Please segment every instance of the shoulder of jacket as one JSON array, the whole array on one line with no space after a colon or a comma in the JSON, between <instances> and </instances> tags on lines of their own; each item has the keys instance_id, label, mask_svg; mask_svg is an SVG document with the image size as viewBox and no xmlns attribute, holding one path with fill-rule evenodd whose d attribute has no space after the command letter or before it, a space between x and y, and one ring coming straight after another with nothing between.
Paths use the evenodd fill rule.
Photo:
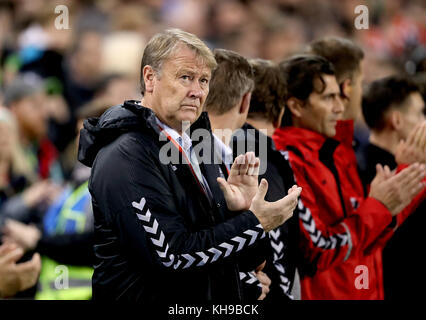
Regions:
<instances>
[{"instance_id":1,"label":"shoulder of jacket","mask_svg":"<svg viewBox=\"0 0 426 320\"><path fill-rule=\"evenodd\" d=\"M100 151L101 157L107 159L109 158L114 159L128 159L131 161L142 157L147 158L146 154L151 152L158 153L156 145L154 138L150 135L144 132L138 131L132 131L128 132L124 132L113 141L107 145L103 147ZM152 154L148 158L153 159Z\"/></svg>"}]
</instances>

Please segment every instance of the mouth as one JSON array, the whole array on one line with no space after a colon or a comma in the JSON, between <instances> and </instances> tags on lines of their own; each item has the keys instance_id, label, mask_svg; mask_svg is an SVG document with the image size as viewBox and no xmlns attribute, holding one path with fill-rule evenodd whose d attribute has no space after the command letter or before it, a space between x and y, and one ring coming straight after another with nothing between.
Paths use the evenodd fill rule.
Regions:
<instances>
[{"instance_id":1,"label":"mouth","mask_svg":"<svg viewBox=\"0 0 426 320\"><path fill-rule=\"evenodd\" d=\"M183 110L184 109L188 109L196 111L198 110L198 107L194 105L182 105Z\"/></svg>"}]
</instances>

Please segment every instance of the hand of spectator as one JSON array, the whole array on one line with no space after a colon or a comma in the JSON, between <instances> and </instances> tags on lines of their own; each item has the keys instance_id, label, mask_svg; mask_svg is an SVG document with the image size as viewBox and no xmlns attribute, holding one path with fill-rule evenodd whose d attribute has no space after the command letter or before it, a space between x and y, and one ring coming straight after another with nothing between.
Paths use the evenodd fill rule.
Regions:
<instances>
[{"instance_id":1,"label":"hand of spectator","mask_svg":"<svg viewBox=\"0 0 426 320\"><path fill-rule=\"evenodd\" d=\"M258 219L265 231L268 232L281 225L293 215L293 212L297 205L299 196L302 191L302 188L295 185L288 190L288 195L277 201L273 202L268 202L264 200L266 194L268 189L268 184L266 180L262 179L257 192L252 202L250 209Z\"/></svg>"},{"instance_id":2,"label":"hand of spectator","mask_svg":"<svg viewBox=\"0 0 426 320\"><path fill-rule=\"evenodd\" d=\"M58 195L62 189L61 187L47 180L37 182L24 191L23 195L22 195L24 203L29 207L32 208L44 202L51 203Z\"/></svg>"},{"instance_id":3,"label":"hand of spectator","mask_svg":"<svg viewBox=\"0 0 426 320\"><path fill-rule=\"evenodd\" d=\"M426 164L426 121L424 121L416 126L410 133L406 141L401 141L397 147L395 154L395 159L398 164L412 164L418 162Z\"/></svg>"},{"instance_id":4,"label":"hand of spectator","mask_svg":"<svg viewBox=\"0 0 426 320\"><path fill-rule=\"evenodd\" d=\"M222 178L217 178L217 181L224 195L229 210L234 211L245 210L249 209L253 198L257 192L258 186L258 179L260 160L256 158L253 152L248 152L244 155L239 155L234 161L227 181Z\"/></svg>"},{"instance_id":5,"label":"hand of spectator","mask_svg":"<svg viewBox=\"0 0 426 320\"><path fill-rule=\"evenodd\" d=\"M0 298L10 297L16 294L17 292L25 290L35 285L39 275L41 267L41 262L39 254L34 254L31 260L26 262L17 264L16 262L23 256L23 250L12 244L4 244L0 246Z\"/></svg>"},{"instance_id":6,"label":"hand of spectator","mask_svg":"<svg viewBox=\"0 0 426 320\"><path fill-rule=\"evenodd\" d=\"M69 120L70 116L69 109L65 100L61 95L53 95L47 97L45 105L49 116L57 122L61 124L65 123Z\"/></svg>"},{"instance_id":7,"label":"hand of spectator","mask_svg":"<svg viewBox=\"0 0 426 320\"><path fill-rule=\"evenodd\" d=\"M5 243L14 243L20 247L25 251L29 251L36 248L37 244L41 237L41 232L38 228L33 225L27 225L22 223L18 221L7 219L2 230L3 234L2 241Z\"/></svg>"},{"instance_id":8,"label":"hand of spectator","mask_svg":"<svg viewBox=\"0 0 426 320\"><path fill-rule=\"evenodd\" d=\"M389 210L394 217L396 215L410 203L413 199L426 185L422 181L426 174L426 166L415 163L404 169L397 174L394 172L390 172L388 167L383 168L379 163L376 166L377 173L371 184L369 196L381 201Z\"/></svg>"},{"instance_id":9,"label":"hand of spectator","mask_svg":"<svg viewBox=\"0 0 426 320\"><path fill-rule=\"evenodd\" d=\"M263 300L269 292L270 290L269 288L271 284L271 281L269 277L263 272L262 271L266 263L266 260L265 262L261 264L258 268L256 268L255 274L257 278L262 286L262 292L258 300Z\"/></svg>"}]
</instances>

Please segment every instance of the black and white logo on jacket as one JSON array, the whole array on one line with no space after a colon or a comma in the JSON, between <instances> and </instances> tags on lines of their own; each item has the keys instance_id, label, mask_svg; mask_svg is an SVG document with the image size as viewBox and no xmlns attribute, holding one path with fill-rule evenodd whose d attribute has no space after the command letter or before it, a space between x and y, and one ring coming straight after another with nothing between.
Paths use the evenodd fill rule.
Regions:
<instances>
[{"instance_id":1,"label":"black and white logo on jacket","mask_svg":"<svg viewBox=\"0 0 426 320\"><path fill-rule=\"evenodd\" d=\"M185 269L194 266L200 266L217 261L218 259L228 257L231 253L239 251L245 247L251 245L257 240L265 237L265 233L260 223L253 229L246 230L239 235L234 237L228 241L223 242L216 246L210 248L204 251L199 251L192 253L169 254L169 246L158 222L147 207L145 198L143 196L139 202L132 202L132 206L136 209L137 218L141 221L147 234L155 248L155 250L164 266L176 269Z\"/></svg>"}]
</instances>

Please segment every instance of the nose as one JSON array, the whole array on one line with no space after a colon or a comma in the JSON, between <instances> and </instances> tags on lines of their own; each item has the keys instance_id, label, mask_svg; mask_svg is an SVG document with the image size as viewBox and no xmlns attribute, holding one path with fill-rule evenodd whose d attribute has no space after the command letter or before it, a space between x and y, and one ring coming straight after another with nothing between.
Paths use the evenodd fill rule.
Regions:
<instances>
[{"instance_id":1,"label":"nose","mask_svg":"<svg viewBox=\"0 0 426 320\"><path fill-rule=\"evenodd\" d=\"M189 92L189 97L195 99L200 99L204 96L204 92L202 88L201 87L200 83L197 81L193 81Z\"/></svg>"},{"instance_id":2,"label":"nose","mask_svg":"<svg viewBox=\"0 0 426 320\"><path fill-rule=\"evenodd\" d=\"M337 95L335 101L334 100L333 112L339 114L344 112L344 108L345 108L341 97Z\"/></svg>"}]
</instances>

